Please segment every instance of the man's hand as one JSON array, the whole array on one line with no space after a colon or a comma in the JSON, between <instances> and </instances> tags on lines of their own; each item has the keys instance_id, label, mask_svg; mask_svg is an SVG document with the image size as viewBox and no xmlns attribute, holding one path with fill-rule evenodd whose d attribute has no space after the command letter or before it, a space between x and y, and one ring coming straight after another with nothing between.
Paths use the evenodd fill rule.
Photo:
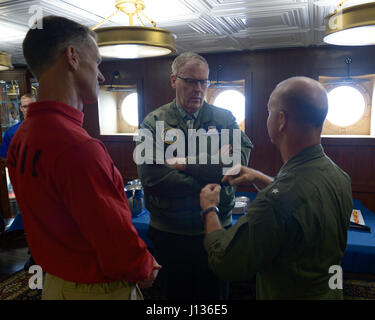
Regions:
<instances>
[{"instance_id":1,"label":"man's hand","mask_svg":"<svg viewBox=\"0 0 375 320\"><path fill-rule=\"evenodd\" d=\"M226 175L222 178L222 183L228 182L231 185L249 184L251 183L255 186L258 191L264 188L273 181L273 178L266 175L261 172L254 169L243 166L236 166L227 171Z\"/></svg>"},{"instance_id":2,"label":"man's hand","mask_svg":"<svg viewBox=\"0 0 375 320\"><path fill-rule=\"evenodd\" d=\"M203 188L202 189L200 195L200 203L201 207L203 210L210 207L219 205L220 199L220 193L221 189L220 185L216 184L208 184Z\"/></svg>"},{"instance_id":3,"label":"man's hand","mask_svg":"<svg viewBox=\"0 0 375 320\"><path fill-rule=\"evenodd\" d=\"M220 193L221 189L220 185L216 184L208 184L201 190L200 197L200 204L202 209L204 210L210 207L217 206L220 200ZM205 233L208 234L214 231L222 228L218 217L215 211L213 211L206 214L204 219L205 227Z\"/></svg>"},{"instance_id":4,"label":"man's hand","mask_svg":"<svg viewBox=\"0 0 375 320\"><path fill-rule=\"evenodd\" d=\"M219 151L221 156L226 155L228 155L232 153L232 146L229 144L223 146L222 147Z\"/></svg>"},{"instance_id":5,"label":"man's hand","mask_svg":"<svg viewBox=\"0 0 375 320\"><path fill-rule=\"evenodd\" d=\"M186 158L173 158L169 159L166 159L166 164L172 167L177 170L184 171L186 168Z\"/></svg>"},{"instance_id":6,"label":"man's hand","mask_svg":"<svg viewBox=\"0 0 375 320\"><path fill-rule=\"evenodd\" d=\"M153 270L149 277L146 279L137 283L140 288L147 288L152 286L154 281L156 278L160 269L163 267L161 266L160 266L154 258L154 263Z\"/></svg>"},{"instance_id":7,"label":"man's hand","mask_svg":"<svg viewBox=\"0 0 375 320\"><path fill-rule=\"evenodd\" d=\"M256 175L256 170L243 166L236 166L227 171L226 175L223 177L222 182L223 183L227 182L231 185L247 184L252 183L254 182L257 176Z\"/></svg>"}]
</instances>

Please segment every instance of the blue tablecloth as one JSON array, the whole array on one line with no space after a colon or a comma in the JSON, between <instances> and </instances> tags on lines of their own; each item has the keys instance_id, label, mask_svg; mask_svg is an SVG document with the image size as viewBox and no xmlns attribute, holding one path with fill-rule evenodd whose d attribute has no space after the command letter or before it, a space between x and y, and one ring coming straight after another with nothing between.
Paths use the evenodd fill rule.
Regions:
<instances>
[{"instance_id":1,"label":"blue tablecloth","mask_svg":"<svg viewBox=\"0 0 375 320\"><path fill-rule=\"evenodd\" d=\"M150 239L148 238L147 233L149 226L150 219L150 215L148 211L144 210L141 214L136 217L132 218L133 225L134 225L139 235L145 242L148 248L152 248L152 243Z\"/></svg>"},{"instance_id":2,"label":"blue tablecloth","mask_svg":"<svg viewBox=\"0 0 375 320\"><path fill-rule=\"evenodd\" d=\"M348 235L347 246L342 262L342 267L345 272L356 273L362 273L375 274L375 214L364 206L359 200L353 198L353 208L361 211L365 224L371 228L371 232L354 229L349 229Z\"/></svg>"},{"instance_id":3,"label":"blue tablecloth","mask_svg":"<svg viewBox=\"0 0 375 320\"><path fill-rule=\"evenodd\" d=\"M354 209L361 210L365 223L365 224L371 228L371 232L354 229L349 229L348 233L347 246L342 262L342 265L344 272L351 273L362 273L375 274L375 214L368 209L357 199L353 199L353 203ZM137 217L133 218L133 223L140 236L146 243L149 248L152 248L152 244L147 235L150 218L149 213L146 209L142 214ZM235 196L248 196L252 202L255 198L257 193L237 192ZM232 215L233 224L236 223L240 216L241 215Z\"/></svg>"}]
</instances>

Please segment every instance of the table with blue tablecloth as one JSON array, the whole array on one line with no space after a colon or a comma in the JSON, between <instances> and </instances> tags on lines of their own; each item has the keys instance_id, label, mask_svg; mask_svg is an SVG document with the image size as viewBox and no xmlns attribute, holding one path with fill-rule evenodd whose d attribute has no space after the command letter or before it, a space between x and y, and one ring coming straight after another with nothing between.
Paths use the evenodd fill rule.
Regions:
<instances>
[{"instance_id":1,"label":"table with blue tablecloth","mask_svg":"<svg viewBox=\"0 0 375 320\"><path fill-rule=\"evenodd\" d=\"M371 228L370 232L354 229L349 229L348 234L347 247L342 261L342 265L344 272L355 273L360 273L375 274L375 214L364 206L359 199L353 199L353 208L361 211L363 217L366 225Z\"/></svg>"},{"instance_id":2,"label":"table with blue tablecloth","mask_svg":"<svg viewBox=\"0 0 375 320\"><path fill-rule=\"evenodd\" d=\"M349 229L348 233L347 246L342 262L343 272L350 273L375 274L375 214L368 209L357 199L353 199L353 208L361 211L366 225L371 228L371 231L364 231L356 229ZM136 217L133 217L133 223L140 236L146 243L149 248L152 248L152 244L150 240L147 236L150 218L148 210L144 210L141 214ZM252 201L256 198L256 193L252 192L237 192L235 196L246 196ZM241 215L232 215L232 223L235 224Z\"/></svg>"}]
</instances>

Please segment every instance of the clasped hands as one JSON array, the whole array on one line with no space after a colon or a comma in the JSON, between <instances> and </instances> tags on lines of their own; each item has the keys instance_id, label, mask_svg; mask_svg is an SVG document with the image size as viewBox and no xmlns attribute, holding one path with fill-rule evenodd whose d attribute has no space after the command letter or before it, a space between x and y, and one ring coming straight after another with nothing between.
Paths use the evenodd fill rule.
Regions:
<instances>
[{"instance_id":1,"label":"clasped hands","mask_svg":"<svg viewBox=\"0 0 375 320\"><path fill-rule=\"evenodd\" d=\"M226 183L233 186L234 185L245 184L254 182L257 176L256 170L243 166L236 166L227 171L226 175L223 177L221 181L223 184ZM217 206L220 201L220 196L221 186L217 184L208 184L201 190L200 197L200 204L202 209L208 208L212 206Z\"/></svg>"},{"instance_id":2,"label":"clasped hands","mask_svg":"<svg viewBox=\"0 0 375 320\"><path fill-rule=\"evenodd\" d=\"M171 159L166 159L166 164L177 170L183 171L187 168L186 167L187 158L169 158ZM230 154L232 151L232 147L229 143L228 145L224 145L219 151L219 152L221 155Z\"/></svg>"}]
</instances>

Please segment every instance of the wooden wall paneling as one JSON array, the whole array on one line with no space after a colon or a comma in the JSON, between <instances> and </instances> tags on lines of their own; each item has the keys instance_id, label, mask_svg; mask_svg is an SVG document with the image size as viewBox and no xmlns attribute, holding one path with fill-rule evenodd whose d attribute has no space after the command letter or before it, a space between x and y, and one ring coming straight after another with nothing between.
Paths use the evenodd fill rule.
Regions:
<instances>
[{"instance_id":1,"label":"wooden wall paneling","mask_svg":"<svg viewBox=\"0 0 375 320\"><path fill-rule=\"evenodd\" d=\"M369 145L343 145L335 146L322 144L324 145L326 154L337 163L338 163L340 167L350 175L353 184L360 185L364 185L368 186L369 190L374 189L375 192L375 146Z\"/></svg>"},{"instance_id":2,"label":"wooden wall paneling","mask_svg":"<svg viewBox=\"0 0 375 320\"><path fill-rule=\"evenodd\" d=\"M175 92L171 85L170 75L171 73L171 66L174 58L170 58L150 59L145 60L145 70L144 85L145 109L146 113L145 116L152 111L163 105L172 101L175 97Z\"/></svg>"},{"instance_id":3,"label":"wooden wall paneling","mask_svg":"<svg viewBox=\"0 0 375 320\"><path fill-rule=\"evenodd\" d=\"M326 154L342 168L351 178L353 197L359 199L366 207L375 212L375 147L371 145L370 146L362 145L341 145L337 146L327 145L325 149Z\"/></svg>"},{"instance_id":4,"label":"wooden wall paneling","mask_svg":"<svg viewBox=\"0 0 375 320\"><path fill-rule=\"evenodd\" d=\"M94 104L90 104L84 105L83 109L84 115L83 124L83 128L87 131L89 135L95 138L99 139L100 132L99 125L99 124L98 103L92 103Z\"/></svg>"},{"instance_id":5,"label":"wooden wall paneling","mask_svg":"<svg viewBox=\"0 0 375 320\"><path fill-rule=\"evenodd\" d=\"M123 177L125 183L130 180L136 179L138 177L137 172L137 168L135 163L133 159L133 152L135 148L135 141L118 141L116 142L104 142L108 152L113 160L115 165L120 172Z\"/></svg>"},{"instance_id":6,"label":"wooden wall paneling","mask_svg":"<svg viewBox=\"0 0 375 320\"><path fill-rule=\"evenodd\" d=\"M264 172L269 175L275 176L282 164L279 152L271 142L268 135L267 124L268 113L267 106L270 95L276 85L282 77L281 75L277 75L279 69L280 67L275 67L279 65L278 59L274 60L272 55L272 51L267 51L261 54L260 52L255 54L255 60L253 66L253 117L251 120L252 141L254 145L254 148L252 152L252 164L256 169Z\"/></svg>"},{"instance_id":7,"label":"wooden wall paneling","mask_svg":"<svg viewBox=\"0 0 375 320\"><path fill-rule=\"evenodd\" d=\"M370 193L366 192L353 192L353 198L360 200L364 206L373 212L375 212L375 192ZM354 209L356 209L355 207Z\"/></svg>"},{"instance_id":8,"label":"wooden wall paneling","mask_svg":"<svg viewBox=\"0 0 375 320\"><path fill-rule=\"evenodd\" d=\"M255 134L254 129L252 125L252 120L254 116L254 74L255 73L251 72L249 77L246 78L245 87L245 101L246 105L245 114L245 131L248 135L250 139Z\"/></svg>"}]
</instances>

